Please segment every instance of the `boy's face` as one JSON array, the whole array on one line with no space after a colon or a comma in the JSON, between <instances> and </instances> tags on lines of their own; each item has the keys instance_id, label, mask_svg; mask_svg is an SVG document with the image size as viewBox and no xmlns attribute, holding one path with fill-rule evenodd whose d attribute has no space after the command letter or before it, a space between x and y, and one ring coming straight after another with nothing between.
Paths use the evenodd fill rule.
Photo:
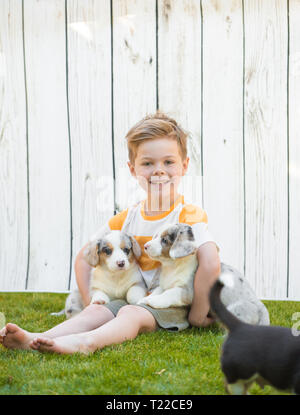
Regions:
<instances>
[{"instance_id":1,"label":"boy's face","mask_svg":"<svg viewBox=\"0 0 300 415\"><path fill-rule=\"evenodd\" d=\"M131 174L136 178L143 189L147 192L148 198L156 199L161 198L165 200L169 199L172 202L178 195L177 191L181 177L186 173L188 166L189 158L183 161L180 152L176 139L166 138L158 138L153 140L146 140L138 146L137 153L135 160L134 165L128 162Z\"/></svg>"}]
</instances>

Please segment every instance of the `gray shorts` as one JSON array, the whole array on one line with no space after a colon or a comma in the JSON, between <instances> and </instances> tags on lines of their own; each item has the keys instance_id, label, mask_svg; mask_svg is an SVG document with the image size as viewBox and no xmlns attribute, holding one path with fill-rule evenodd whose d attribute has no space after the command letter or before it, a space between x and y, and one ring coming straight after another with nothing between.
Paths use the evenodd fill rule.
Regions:
<instances>
[{"instance_id":1,"label":"gray shorts","mask_svg":"<svg viewBox=\"0 0 300 415\"><path fill-rule=\"evenodd\" d=\"M189 327L188 317L189 307L186 306L182 307L174 307L163 309L155 309L149 306L144 304L136 305L136 307L142 307L148 310L152 314L156 321L159 327L165 329L172 331L181 331ZM106 307L116 316L119 310L124 306L129 304L124 300L114 300L104 305Z\"/></svg>"}]
</instances>

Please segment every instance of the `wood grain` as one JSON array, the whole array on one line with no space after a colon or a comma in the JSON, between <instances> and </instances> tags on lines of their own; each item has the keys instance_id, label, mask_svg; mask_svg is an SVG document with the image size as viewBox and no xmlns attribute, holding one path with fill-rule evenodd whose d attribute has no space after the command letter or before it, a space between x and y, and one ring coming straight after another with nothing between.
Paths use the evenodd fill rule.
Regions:
<instances>
[{"instance_id":1,"label":"wood grain","mask_svg":"<svg viewBox=\"0 0 300 415\"><path fill-rule=\"evenodd\" d=\"M279 0L262 2L252 0L245 2L245 148L246 236L246 274L259 296L271 298L285 298L287 290L287 239L288 233L287 152L287 9L287 2Z\"/></svg>"},{"instance_id":2,"label":"wood grain","mask_svg":"<svg viewBox=\"0 0 300 415\"><path fill-rule=\"evenodd\" d=\"M204 207L208 214L210 230L221 249L221 259L244 271L258 297L272 299L300 299L298 248L300 244L299 193L300 169L299 125L300 91L300 0L213 0L114 0L110 1L88 0L2 0L0 17L0 290L64 291L75 286L73 267L77 252L116 209L121 210L145 196L129 173L125 134L135 123L158 107L172 116L191 134L189 145L190 167L180 189L188 201ZM23 38L22 5L24 5L24 51Z\"/></svg>"},{"instance_id":3,"label":"wood grain","mask_svg":"<svg viewBox=\"0 0 300 415\"><path fill-rule=\"evenodd\" d=\"M72 288L75 284L74 261L79 250L87 243L90 238L114 213L113 174L111 95L112 94L111 75L111 43L110 2L101 2L94 0L68 1L68 81L72 162L72 233L73 237L72 262Z\"/></svg>"},{"instance_id":4,"label":"wood grain","mask_svg":"<svg viewBox=\"0 0 300 415\"><path fill-rule=\"evenodd\" d=\"M22 12L21 2L15 0L1 4L0 23L0 207L0 290L24 290L26 282L28 247L28 223L27 170L26 119L26 108L23 57Z\"/></svg>"},{"instance_id":5,"label":"wood grain","mask_svg":"<svg viewBox=\"0 0 300 415\"><path fill-rule=\"evenodd\" d=\"M206 0L202 2L203 18L203 165L204 205L208 215L210 231L214 236L220 249L220 256L223 261L237 267L242 273L244 270L244 182L243 127L243 28L242 1L233 0L224 2L220 0L213 2Z\"/></svg>"},{"instance_id":6,"label":"wood grain","mask_svg":"<svg viewBox=\"0 0 300 415\"><path fill-rule=\"evenodd\" d=\"M158 99L160 109L176 119L184 129L190 133L190 138L188 142L188 150L190 161L188 173L182 180L180 190L185 196L186 201L202 206L202 172L201 149L201 25L200 2L195 0L185 0L181 1L171 0L159 0L158 5Z\"/></svg>"},{"instance_id":7,"label":"wood grain","mask_svg":"<svg viewBox=\"0 0 300 415\"><path fill-rule=\"evenodd\" d=\"M155 0L145 2L136 0L113 0L113 82L114 146L116 173L116 206L119 211L124 209L137 200L144 198L144 194L137 185L137 181L131 177L127 164L128 157L125 136L130 128L148 114L156 111L156 45Z\"/></svg>"},{"instance_id":8,"label":"wood grain","mask_svg":"<svg viewBox=\"0 0 300 415\"><path fill-rule=\"evenodd\" d=\"M290 36L290 43L289 48L290 52L289 61L289 192L289 284L288 290L289 298L299 300L300 294L300 264L299 260L300 242L300 217L299 213L300 199L300 136L299 131L300 109L300 29L299 25L300 7L300 0L291 0L289 3L290 18L289 22Z\"/></svg>"},{"instance_id":9,"label":"wood grain","mask_svg":"<svg viewBox=\"0 0 300 415\"><path fill-rule=\"evenodd\" d=\"M66 82L66 50L65 27L65 1L57 0L49 2L33 0L24 1L25 51L28 99L28 123L29 157L28 163L30 194L30 253L28 289L45 290L64 290L68 288L71 242L70 215L70 174Z\"/></svg>"}]
</instances>

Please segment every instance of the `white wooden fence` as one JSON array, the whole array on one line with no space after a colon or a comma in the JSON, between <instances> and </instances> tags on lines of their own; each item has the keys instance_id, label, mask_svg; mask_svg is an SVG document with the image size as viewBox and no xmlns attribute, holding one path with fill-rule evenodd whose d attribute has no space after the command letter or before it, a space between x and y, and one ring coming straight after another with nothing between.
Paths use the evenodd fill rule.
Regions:
<instances>
[{"instance_id":1,"label":"white wooden fence","mask_svg":"<svg viewBox=\"0 0 300 415\"><path fill-rule=\"evenodd\" d=\"M159 108L177 119L191 134L189 175L183 185L186 198L204 207L208 214L210 228L221 249L221 259L243 271L260 298L300 300L300 139L300 0L15 0L1 0L0 17L0 291L36 290L41 291L66 291L75 285L73 263L77 252L104 221L133 201L137 187L127 168L126 132L136 121Z\"/></svg>"}]
</instances>

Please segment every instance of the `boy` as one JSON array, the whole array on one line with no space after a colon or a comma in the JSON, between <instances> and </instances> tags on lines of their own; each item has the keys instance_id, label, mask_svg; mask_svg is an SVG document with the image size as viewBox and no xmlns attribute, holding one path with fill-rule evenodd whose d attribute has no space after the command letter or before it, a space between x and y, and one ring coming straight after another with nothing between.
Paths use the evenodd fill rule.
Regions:
<instances>
[{"instance_id":1,"label":"boy","mask_svg":"<svg viewBox=\"0 0 300 415\"><path fill-rule=\"evenodd\" d=\"M194 286L194 297L191 309L177 308L172 315L174 321L166 321L166 310L156 310L144 305L129 305L120 299L104 305L90 303L89 288L90 268L83 258L84 246L76 257L75 266L76 279L85 307L81 313L43 333L30 333L9 322L0 332L0 343L9 348L30 349L70 354L76 352L89 353L109 345L133 339L140 333L153 331L160 327L171 328L181 330L189 324L200 327L207 327L213 320L208 316L209 308L208 292L220 273L220 262L216 246L206 229L207 216L204 211L194 205L185 205L183 196L178 193L178 188L181 177L186 173L189 162L186 146L187 135L173 119L157 111L155 115L145 117L126 134L129 156L128 165L131 173L138 181L147 194L146 200L116 215L100 230L99 234L106 230L122 229L133 233L142 249L142 255L138 260L143 277L150 291L156 287L160 264L150 259L144 251L143 246L163 224L181 222L191 224L199 245L197 256L199 265L195 275Z\"/></svg>"}]
</instances>

